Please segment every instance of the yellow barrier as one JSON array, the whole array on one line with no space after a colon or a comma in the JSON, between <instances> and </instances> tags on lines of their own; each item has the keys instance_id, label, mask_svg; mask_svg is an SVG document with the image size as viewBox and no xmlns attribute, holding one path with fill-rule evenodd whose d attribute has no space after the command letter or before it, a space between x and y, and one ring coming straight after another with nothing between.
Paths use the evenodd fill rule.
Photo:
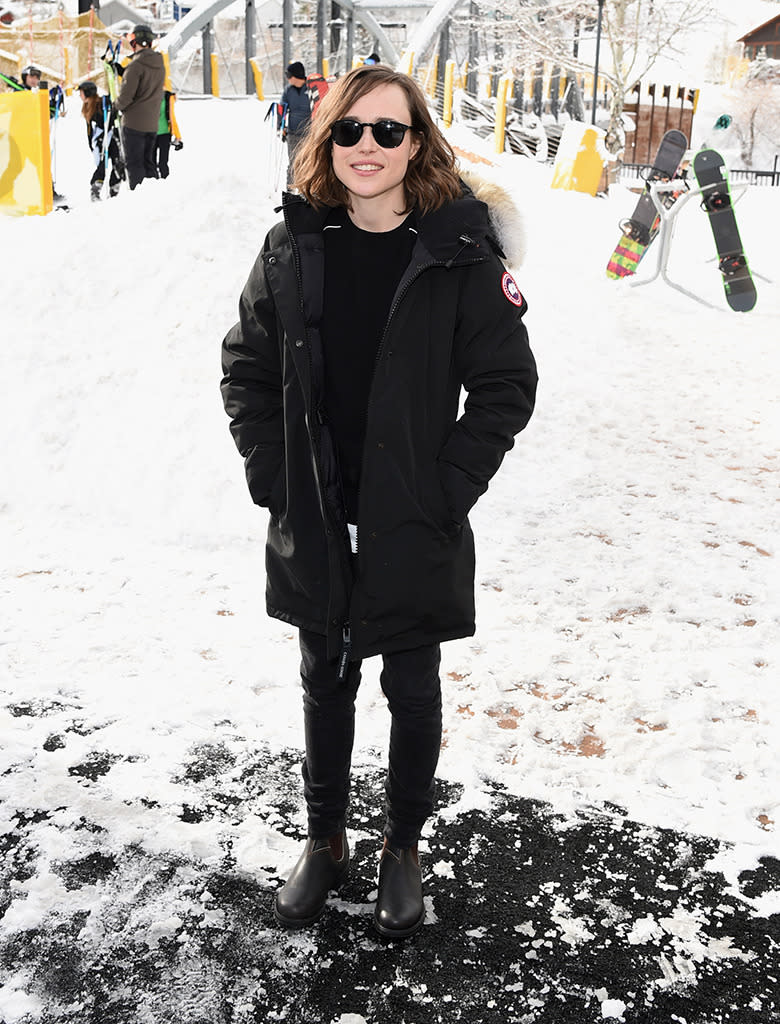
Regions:
<instances>
[{"instance_id":1,"label":"yellow barrier","mask_svg":"<svg viewBox=\"0 0 780 1024\"><path fill-rule=\"evenodd\" d=\"M604 130L577 122L568 122L564 128L557 152L551 184L552 188L582 192L595 196L602 176L604 163Z\"/></svg>"},{"instance_id":2,"label":"yellow barrier","mask_svg":"<svg viewBox=\"0 0 780 1024\"><path fill-rule=\"evenodd\" d=\"M257 95L259 100L264 100L263 81L263 73L259 65L256 57L252 57L249 61L252 69Z\"/></svg>"},{"instance_id":3,"label":"yellow barrier","mask_svg":"<svg viewBox=\"0 0 780 1024\"><path fill-rule=\"evenodd\" d=\"M455 69L455 60L447 60L445 67L444 91L443 106L443 125L448 128L452 125L453 111L453 88Z\"/></svg>"},{"instance_id":4,"label":"yellow barrier","mask_svg":"<svg viewBox=\"0 0 780 1024\"><path fill-rule=\"evenodd\" d=\"M437 53L433 59L432 65L428 72L426 91L431 98L436 98L436 86L438 78L438 69L439 57Z\"/></svg>"},{"instance_id":5,"label":"yellow barrier","mask_svg":"<svg viewBox=\"0 0 780 1024\"><path fill-rule=\"evenodd\" d=\"M412 74L414 62L414 51L405 51L401 57L400 68L401 72L409 76L413 75Z\"/></svg>"},{"instance_id":6,"label":"yellow barrier","mask_svg":"<svg viewBox=\"0 0 780 1024\"><path fill-rule=\"evenodd\" d=\"M46 90L0 93L0 211L17 215L50 213L53 207L49 131L49 97Z\"/></svg>"},{"instance_id":7,"label":"yellow barrier","mask_svg":"<svg viewBox=\"0 0 780 1024\"><path fill-rule=\"evenodd\" d=\"M505 146L505 129L507 109L507 97L510 81L509 76L503 75L499 82L496 107L495 142L495 153L503 153Z\"/></svg>"},{"instance_id":8,"label":"yellow barrier","mask_svg":"<svg viewBox=\"0 0 780 1024\"><path fill-rule=\"evenodd\" d=\"M211 71L211 80L212 86L211 91L213 96L220 97L218 57L216 53L212 53L210 57Z\"/></svg>"}]
</instances>

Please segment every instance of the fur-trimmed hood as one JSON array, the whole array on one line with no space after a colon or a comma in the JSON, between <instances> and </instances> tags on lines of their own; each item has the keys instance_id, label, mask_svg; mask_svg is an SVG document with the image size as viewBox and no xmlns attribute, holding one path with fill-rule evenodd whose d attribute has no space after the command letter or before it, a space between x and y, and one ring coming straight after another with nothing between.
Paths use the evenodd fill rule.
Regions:
<instances>
[{"instance_id":1,"label":"fur-trimmed hood","mask_svg":"<svg viewBox=\"0 0 780 1024\"><path fill-rule=\"evenodd\" d=\"M466 184L476 199L484 203L488 207L490 222L497 241L505 255L507 265L513 269L519 267L524 261L526 248L523 218L512 195L502 185L483 177L476 169L460 166L460 179Z\"/></svg>"}]
</instances>

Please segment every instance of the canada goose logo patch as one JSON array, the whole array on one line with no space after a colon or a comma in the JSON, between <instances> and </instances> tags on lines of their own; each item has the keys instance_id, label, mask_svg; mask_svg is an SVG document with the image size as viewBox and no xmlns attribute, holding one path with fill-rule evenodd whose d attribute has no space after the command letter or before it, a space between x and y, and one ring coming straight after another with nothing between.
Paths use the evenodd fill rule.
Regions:
<instances>
[{"instance_id":1,"label":"canada goose logo patch","mask_svg":"<svg viewBox=\"0 0 780 1024\"><path fill-rule=\"evenodd\" d=\"M501 284L503 292L510 302L519 307L524 304L524 299L515 281L509 272L505 272L502 278Z\"/></svg>"}]
</instances>

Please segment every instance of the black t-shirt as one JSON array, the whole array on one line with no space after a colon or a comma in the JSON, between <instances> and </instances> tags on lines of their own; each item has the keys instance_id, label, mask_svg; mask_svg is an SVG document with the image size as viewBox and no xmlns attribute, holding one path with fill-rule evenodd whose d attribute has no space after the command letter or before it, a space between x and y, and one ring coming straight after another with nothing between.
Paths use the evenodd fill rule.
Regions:
<instances>
[{"instance_id":1,"label":"black t-shirt","mask_svg":"<svg viewBox=\"0 0 780 1024\"><path fill-rule=\"evenodd\" d=\"M411 214L400 226L388 232L377 233L360 230L348 217L325 228L325 268L322 331L325 368L325 412L334 437L339 461L348 521L357 523L358 491L369 393L380 343L397 286L410 260L416 236Z\"/></svg>"}]
</instances>

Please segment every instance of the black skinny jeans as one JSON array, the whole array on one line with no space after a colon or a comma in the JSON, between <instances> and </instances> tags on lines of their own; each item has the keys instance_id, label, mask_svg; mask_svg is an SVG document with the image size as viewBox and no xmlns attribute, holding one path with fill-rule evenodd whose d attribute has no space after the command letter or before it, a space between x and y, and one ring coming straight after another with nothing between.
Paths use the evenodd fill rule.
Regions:
<instances>
[{"instance_id":1,"label":"black skinny jeans","mask_svg":"<svg viewBox=\"0 0 780 1024\"><path fill-rule=\"evenodd\" d=\"M384 833L394 845L407 849L418 841L423 824L433 811L435 771L440 751L442 728L439 643L384 655L380 683L391 713L388 775L386 779L386 821ZM310 837L330 837L345 828L354 730L354 703L361 679L361 661L351 662L346 681L338 681L337 662L326 658L326 637L300 629L306 755L302 767Z\"/></svg>"}]
</instances>

